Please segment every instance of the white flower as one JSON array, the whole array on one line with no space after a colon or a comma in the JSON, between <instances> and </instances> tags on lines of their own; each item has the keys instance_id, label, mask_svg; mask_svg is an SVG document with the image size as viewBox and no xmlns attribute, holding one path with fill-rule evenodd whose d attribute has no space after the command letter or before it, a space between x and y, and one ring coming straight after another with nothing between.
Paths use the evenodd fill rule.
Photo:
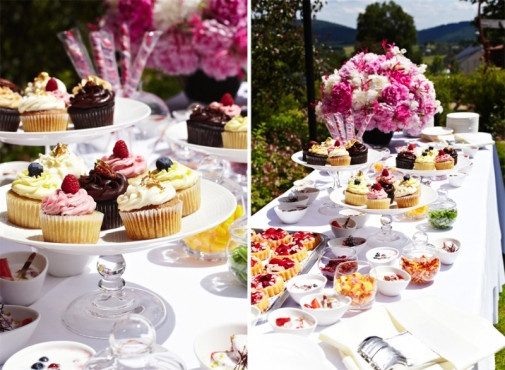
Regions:
<instances>
[{"instance_id":1,"label":"white flower","mask_svg":"<svg viewBox=\"0 0 505 370\"><path fill-rule=\"evenodd\" d=\"M336 69L334 74L329 75L327 79L324 76L322 79L324 86L324 92L327 94L331 94L331 91L334 85L339 83L341 82L341 78Z\"/></svg>"},{"instance_id":2,"label":"white flower","mask_svg":"<svg viewBox=\"0 0 505 370\"><path fill-rule=\"evenodd\" d=\"M357 70L352 70L351 72L350 70L349 82L352 86L356 87L360 87L362 84L363 77L361 73Z\"/></svg>"},{"instance_id":3,"label":"white flower","mask_svg":"<svg viewBox=\"0 0 505 370\"><path fill-rule=\"evenodd\" d=\"M426 64L422 64L418 66L418 69L419 73L425 74L423 73L425 73L427 69L427 65Z\"/></svg>"},{"instance_id":4,"label":"white flower","mask_svg":"<svg viewBox=\"0 0 505 370\"><path fill-rule=\"evenodd\" d=\"M184 20L189 16L196 12L199 6L201 0L156 0L153 9L153 22L156 29L164 31Z\"/></svg>"},{"instance_id":5,"label":"white flower","mask_svg":"<svg viewBox=\"0 0 505 370\"><path fill-rule=\"evenodd\" d=\"M365 91L361 89L357 89L353 91L352 96L352 101L353 109L358 110L362 109L362 108L370 106L373 102L373 101L377 99L378 95L378 92L372 89Z\"/></svg>"},{"instance_id":6,"label":"white flower","mask_svg":"<svg viewBox=\"0 0 505 370\"><path fill-rule=\"evenodd\" d=\"M370 85L370 89L377 90L375 91L380 91L384 88L390 84L389 78L387 76L375 75L370 75L369 77Z\"/></svg>"}]
</instances>

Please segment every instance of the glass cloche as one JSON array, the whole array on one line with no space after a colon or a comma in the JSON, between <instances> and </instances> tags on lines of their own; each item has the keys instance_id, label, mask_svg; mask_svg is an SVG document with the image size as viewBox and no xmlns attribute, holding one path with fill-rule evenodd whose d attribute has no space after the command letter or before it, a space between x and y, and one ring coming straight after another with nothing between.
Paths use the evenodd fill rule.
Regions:
<instances>
[{"instance_id":1,"label":"glass cloche","mask_svg":"<svg viewBox=\"0 0 505 370\"><path fill-rule=\"evenodd\" d=\"M428 220L432 226L438 229L445 229L450 227L455 221L458 213L456 203L455 201L448 197L448 192L444 189L440 189L437 191L438 195L438 199L434 202L429 205L428 216Z\"/></svg>"}]
</instances>

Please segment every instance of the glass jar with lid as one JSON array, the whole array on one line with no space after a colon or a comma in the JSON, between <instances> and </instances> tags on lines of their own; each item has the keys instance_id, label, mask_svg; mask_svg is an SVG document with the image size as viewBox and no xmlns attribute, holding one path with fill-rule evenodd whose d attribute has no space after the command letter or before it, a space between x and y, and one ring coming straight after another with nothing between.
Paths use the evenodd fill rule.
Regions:
<instances>
[{"instance_id":1,"label":"glass jar with lid","mask_svg":"<svg viewBox=\"0 0 505 370\"><path fill-rule=\"evenodd\" d=\"M457 207L456 203L453 199L449 198L447 190L443 189L440 189L437 191L438 195L438 199L434 202L430 204L428 212L428 220L432 226L438 229L446 229L453 225L457 217Z\"/></svg>"},{"instance_id":2,"label":"glass jar with lid","mask_svg":"<svg viewBox=\"0 0 505 370\"><path fill-rule=\"evenodd\" d=\"M440 269L440 259L437 251L435 247L428 243L428 235L424 232L421 231L414 234L412 243L404 247L400 260L400 267L410 275L412 283L421 284L432 282Z\"/></svg>"}]
</instances>

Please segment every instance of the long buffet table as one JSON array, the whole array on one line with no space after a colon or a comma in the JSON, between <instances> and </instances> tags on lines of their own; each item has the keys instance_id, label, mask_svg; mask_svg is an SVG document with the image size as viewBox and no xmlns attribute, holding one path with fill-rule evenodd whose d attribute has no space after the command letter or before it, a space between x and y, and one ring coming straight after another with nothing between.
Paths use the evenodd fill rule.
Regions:
<instances>
[{"instance_id":1,"label":"long buffet table","mask_svg":"<svg viewBox=\"0 0 505 370\"><path fill-rule=\"evenodd\" d=\"M422 230L426 231L430 240L440 237L453 237L461 240L462 248L458 257L453 265L443 265L433 284L420 287L409 285L401 295L401 300L432 295L440 297L449 303L470 313L484 318L491 323L496 323L498 315L498 297L505 282L505 278L501 244L502 232L500 228L493 161L493 146L488 145L480 149L473 160L470 173L462 187L456 188L449 185L447 181L432 181L431 186L437 189L441 187L448 189L449 196L457 202L458 217L452 228L446 231L438 231L430 227L427 220L413 221L393 221L393 230L400 231L410 238L417 231ZM298 223L291 225L283 224L277 217L273 208L279 201L275 199L251 217L250 223L251 227L261 229L272 227L280 227L290 231L302 230L323 233L334 239L329 223L333 216L325 216L317 211L322 202L328 201L328 192L323 190L309 207L308 211ZM344 369L338 349L320 341L319 333L327 327L318 326L309 338L318 343L325 352L328 368ZM370 215L364 227L357 230L354 236L367 236L379 230L380 215ZM315 186L322 189L332 186L331 175L315 170L305 178L315 181ZM252 335L268 334L273 331L270 325L265 321L261 321L251 331ZM389 305L400 297L387 297L377 293L375 305ZM395 135L390 148L417 140ZM494 356L478 363L478 369L494 369ZM295 301L289 296L282 306L297 307ZM310 272L320 273L315 263ZM345 314L342 320L352 316Z\"/></svg>"}]
</instances>

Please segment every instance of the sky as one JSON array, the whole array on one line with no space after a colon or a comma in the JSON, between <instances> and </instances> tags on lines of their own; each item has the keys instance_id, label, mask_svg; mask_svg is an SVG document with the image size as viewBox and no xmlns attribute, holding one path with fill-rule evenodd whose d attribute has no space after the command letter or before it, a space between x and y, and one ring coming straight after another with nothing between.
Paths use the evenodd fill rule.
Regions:
<instances>
[{"instance_id":1,"label":"sky","mask_svg":"<svg viewBox=\"0 0 505 370\"><path fill-rule=\"evenodd\" d=\"M477 14L477 4L472 5L470 1L452 0L393 0L397 5L401 6L404 12L412 16L417 30L422 30L450 23L454 23L462 21L471 21ZM357 24L357 18L359 13L364 13L366 6L372 3L384 1L378 0L327 0L321 11L315 14L316 19L328 21L356 29Z\"/></svg>"}]
</instances>

